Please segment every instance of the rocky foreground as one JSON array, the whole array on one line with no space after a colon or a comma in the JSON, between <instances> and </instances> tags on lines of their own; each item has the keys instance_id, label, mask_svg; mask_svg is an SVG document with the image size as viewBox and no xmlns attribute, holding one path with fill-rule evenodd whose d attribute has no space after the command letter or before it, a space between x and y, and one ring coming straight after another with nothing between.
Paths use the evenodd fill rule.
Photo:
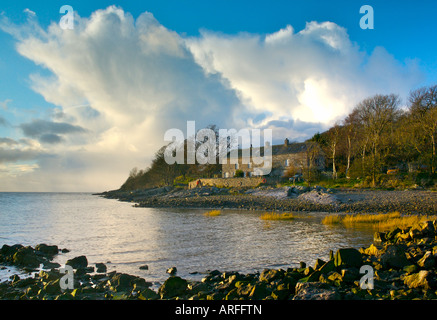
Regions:
<instances>
[{"instance_id":1,"label":"rocky foreground","mask_svg":"<svg viewBox=\"0 0 437 320\"><path fill-rule=\"evenodd\" d=\"M150 288L153 284L139 277L117 272L107 272L104 264L89 266L85 256L80 256L65 262L74 269L74 288L61 290L61 283L65 275L60 271L59 266L51 262L54 256L61 253L57 246L50 246L43 244L33 247L18 245L11 246L5 245L0 249L0 265L13 265L29 270L33 270L41 265L51 269L30 272L30 276L23 278L13 274L8 281L0 283L0 298L32 300L36 299L55 300L112 300L128 299L153 300L162 299L205 300L344 300L385 299L389 300L412 299L437 299L437 220L400 230L375 234L375 243L359 250L352 248L339 249L336 253L331 252L328 261L318 259L313 267L301 262L300 268L276 269L265 269L262 273L242 274L235 272L226 272L212 271L200 282L185 280L173 274L155 291ZM364 286L359 283L365 277L373 273L373 277L367 279ZM360 274L360 267L367 265L366 274ZM373 288L368 286L373 282Z\"/></svg>"},{"instance_id":2,"label":"rocky foreground","mask_svg":"<svg viewBox=\"0 0 437 320\"><path fill-rule=\"evenodd\" d=\"M422 190L391 190L345 189L328 189L317 186L312 187L285 187L281 188L263 187L252 189L232 189L212 187L195 188L190 190L170 187L165 187L145 190L127 191L111 191L100 194L101 196L128 202L134 202L137 207L174 208L200 208L223 209L242 209L251 210L309 212L329 212L378 213L397 211L403 214L435 214L437 210L437 192Z\"/></svg>"}]
</instances>

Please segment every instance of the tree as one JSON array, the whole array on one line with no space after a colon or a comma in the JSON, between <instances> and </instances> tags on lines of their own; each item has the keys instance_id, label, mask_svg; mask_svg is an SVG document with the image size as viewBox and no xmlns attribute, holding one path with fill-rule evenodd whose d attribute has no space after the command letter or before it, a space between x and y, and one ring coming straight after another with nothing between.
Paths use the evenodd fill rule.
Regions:
<instances>
[{"instance_id":1,"label":"tree","mask_svg":"<svg viewBox=\"0 0 437 320\"><path fill-rule=\"evenodd\" d=\"M398 96L393 94L388 95L377 95L365 99L358 104L354 110L357 114L357 118L363 129L365 140L363 151L363 162L364 159L367 143L369 143L371 158L371 165L372 185L376 186L376 170L381 166L380 150L383 137L390 125L392 125L399 113L398 108L400 101Z\"/></svg>"},{"instance_id":2,"label":"tree","mask_svg":"<svg viewBox=\"0 0 437 320\"><path fill-rule=\"evenodd\" d=\"M420 153L427 152L429 153L431 173L434 174L436 170L436 152L437 130L437 85L427 87L423 87L411 92L409 98L410 103L409 108L410 115L413 122L413 126L414 134L418 135L416 142L424 142L422 143L416 143L416 148ZM425 150L429 148L429 152Z\"/></svg>"},{"instance_id":3,"label":"tree","mask_svg":"<svg viewBox=\"0 0 437 320\"><path fill-rule=\"evenodd\" d=\"M339 143L340 133L340 127L338 123L336 123L333 127L328 130L328 147L329 149L332 162L332 177L334 180L337 179L337 175L336 162L335 162L338 143Z\"/></svg>"}]
</instances>

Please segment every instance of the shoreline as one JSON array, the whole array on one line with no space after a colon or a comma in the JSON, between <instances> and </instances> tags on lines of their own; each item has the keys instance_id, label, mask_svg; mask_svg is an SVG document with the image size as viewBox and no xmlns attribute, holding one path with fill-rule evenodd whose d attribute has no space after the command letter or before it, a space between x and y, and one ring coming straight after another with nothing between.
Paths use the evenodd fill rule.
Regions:
<instances>
[{"instance_id":1,"label":"shoreline","mask_svg":"<svg viewBox=\"0 0 437 320\"><path fill-rule=\"evenodd\" d=\"M151 289L152 283L143 278L115 271L107 272L106 265L100 262L89 266L86 256L79 256L65 262L72 269L67 273L51 260L57 255L66 252L54 245L39 244L34 247L18 245L3 245L0 250L0 264L28 270L30 276L21 278L17 275L12 275L9 280L0 283L0 300L209 300L388 300L437 299L437 248L437 220L424 222L419 225L389 232L377 232L373 243L368 248L340 248L335 253L331 251L328 260L317 259L313 267L301 261L299 267L283 269L265 269L261 272L244 274L238 272L213 270L206 274L201 281L187 280L178 276L176 267L168 270L169 276L156 291ZM365 275L367 283L362 281ZM65 288L66 282L71 286Z\"/></svg>"},{"instance_id":2,"label":"shoreline","mask_svg":"<svg viewBox=\"0 0 437 320\"><path fill-rule=\"evenodd\" d=\"M327 189L319 187L315 187L309 190L297 192L290 192L290 188L279 188L263 189L259 191L248 193L248 190L234 190L205 187L189 190L165 187L149 190L140 190L128 192L118 190L95 194L105 198L114 199L125 202L133 202L135 207L166 208L203 209L230 209L293 212L307 212L348 213L383 213L397 211L403 214L435 214L437 210L437 192L422 190L406 190L402 191L396 190L391 191L381 190L353 189Z\"/></svg>"}]
</instances>

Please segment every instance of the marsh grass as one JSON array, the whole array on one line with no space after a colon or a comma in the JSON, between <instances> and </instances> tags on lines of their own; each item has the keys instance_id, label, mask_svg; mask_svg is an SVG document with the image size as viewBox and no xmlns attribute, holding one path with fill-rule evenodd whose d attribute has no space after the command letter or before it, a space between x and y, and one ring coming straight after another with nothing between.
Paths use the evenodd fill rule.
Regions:
<instances>
[{"instance_id":1,"label":"marsh grass","mask_svg":"<svg viewBox=\"0 0 437 320\"><path fill-rule=\"evenodd\" d=\"M272 212L266 212L260 216L260 219L265 220L292 220L295 218L293 214L291 213L281 213L283 214Z\"/></svg>"},{"instance_id":2,"label":"marsh grass","mask_svg":"<svg viewBox=\"0 0 437 320\"><path fill-rule=\"evenodd\" d=\"M206 216L212 217L213 216L217 216L221 215L221 211L219 210L213 210L209 211L203 214Z\"/></svg>"},{"instance_id":3,"label":"marsh grass","mask_svg":"<svg viewBox=\"0 0 437 320\"><path fill-rule=\"evenodd\" d=\"M323 224L328 225L342 224L347 227L353 227L367 225L379 231L388 230L392 230L396 228L404 228L416 225L424 221L437 219L437 216L433 215L402 215L396 211L391 213L381 214L364 214L342 215L330 215L325 217L322 221Z\"/></svg>"}]
</instances>

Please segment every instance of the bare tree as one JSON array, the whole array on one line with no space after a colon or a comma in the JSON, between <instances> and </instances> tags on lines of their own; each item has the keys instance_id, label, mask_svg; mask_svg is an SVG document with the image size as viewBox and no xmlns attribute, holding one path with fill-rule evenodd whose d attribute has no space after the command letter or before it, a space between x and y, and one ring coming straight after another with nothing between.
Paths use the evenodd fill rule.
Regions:
<instances>
[{"instance_id":1,"label":"bare tree","mask_svg":"<svg viewBox=\"0 0 437 320\"><path fill-rule=\"evenodd\" d=\"M398 96L393 94L388 95L378 95L365 99L358 104L354 111L357 112L357 116L359 121L363 127L366 142L365 147L368 143L370 144L372 179L372 185L376 186L376 171L379 166L380 159L379 156L380 144L385 131L393 122L395 120L398 113L398 107L400 100ZM363 148L363 159L365 152L365 148Z\"/></svg>"},{"instance_id":2,"label":"bare tree","mask_svg":"<svg viewBox=\"0 0 437 320\"><path fill-rule=\"evenodd\" d=\"M411 92L409 98L410 105L409 108L410 113L414 126L415 132L425 137L429 146L431 169L431 173L435 174L436 168L436 157L437 123L437 85L427 87L423 87ZM422 153L422 148L416 147L418 151Z\"/></svg>"}]
</instances>

